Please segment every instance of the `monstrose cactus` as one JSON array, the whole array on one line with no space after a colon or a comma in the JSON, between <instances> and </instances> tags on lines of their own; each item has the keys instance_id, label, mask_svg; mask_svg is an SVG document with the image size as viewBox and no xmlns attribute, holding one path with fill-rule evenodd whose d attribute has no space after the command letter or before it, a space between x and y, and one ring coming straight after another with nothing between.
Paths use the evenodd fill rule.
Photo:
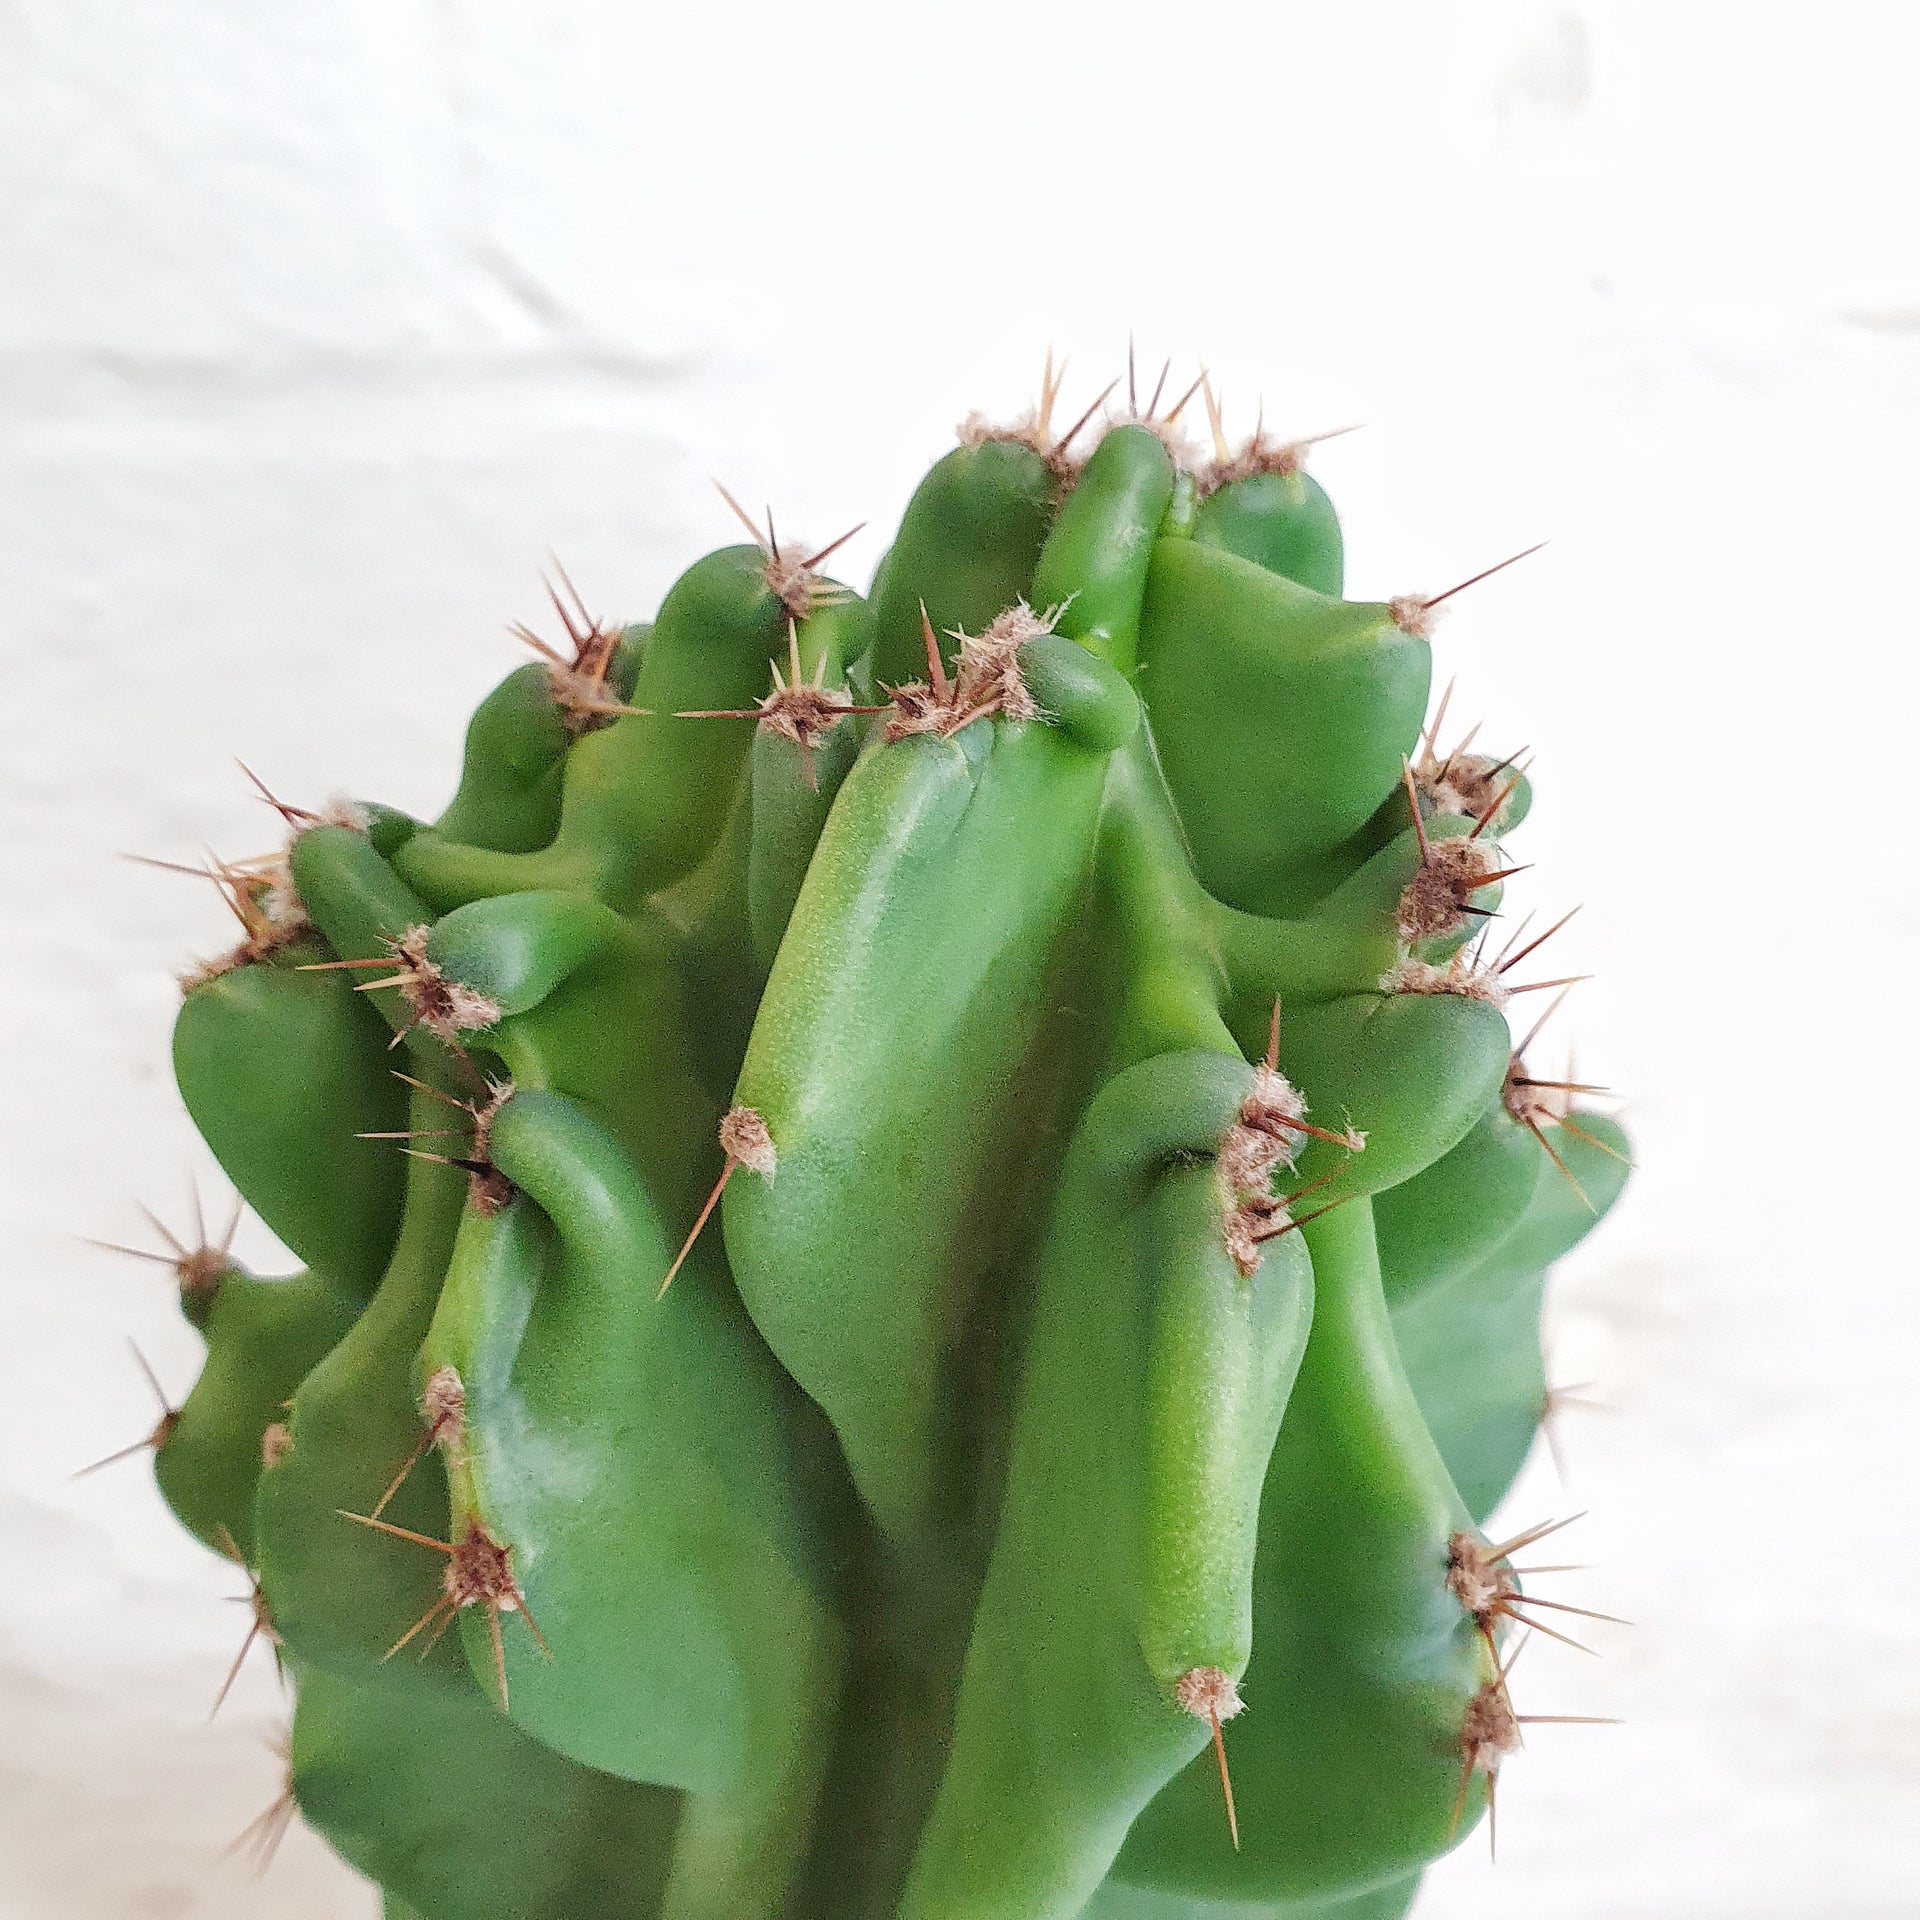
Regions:
<instances>
[{"instance_id":1,"label":"monstrose cactus","mask_svg":"<svg viewBox=\"0 0 1920 1920\"><path fill-rule=\"evenodd\" d=\"M1436 597L1345 601L1339 524L1296 444L1254 440L1197 454L1155 402L1058 430L1052 375L1032 416L1007 430L971 422L921 483L865 598L768 533L695 562L646 626L604 628L564 602L567 632L480 704L452 805L430 826L373 803L292 808L283 852L211 869L245 937L188 978L173 1054L186 1107L245 1201L307 1269L258 1279L201 1235L167 1253L208 1358L194 1391L151 1435L161 1489L188 1528L252 1573L255 1623L297 1689L282 1823L293 1806L417 1920L1189 1920L1288 1915L1390 1920L1488 1805L1521 1723L1504 1675L1515 1621L1555 1630L1500 1543L1481 1532L1543 1419L1543 1277L1618 1195L1625 1142L1510 1036L1508 1002L1541 988L1538 934L1498 911L1530 785L1513 763L1426 727Z\"/></svg>"}]
</instances>

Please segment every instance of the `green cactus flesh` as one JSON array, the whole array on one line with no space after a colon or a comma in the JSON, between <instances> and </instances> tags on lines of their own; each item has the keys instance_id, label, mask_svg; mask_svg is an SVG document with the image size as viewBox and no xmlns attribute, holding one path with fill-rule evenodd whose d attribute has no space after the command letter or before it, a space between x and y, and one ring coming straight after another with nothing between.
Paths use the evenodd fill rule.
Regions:
<instances>
[{"instance_id":1,"label":"green cactus flesh","mask_svg":"<svg viewBox=\"0 0 1920 1920\"><path fill-rule=\"evenodd\" d=\"M1625 1139L1513 1046L1504 1010L1533 942L1486 951L1530 786L1503 761L1441 748L1427 726L1432 602L1342 600L1340 525L1294 447L1252 443L1201 464L1153 413L1105 424L1078 458L1041 409L1025 429L969 432L923 481L865 599L768 539L698 560L646 628L604 629L564 602L568 638L481 703L453 803L432 825L372 805L300 812L284 855L215 871L246 938L188 981L174 1058L190 1113L243 1196L308 1269L258 1280L216 1248L177 1248L183 1307L209 1347L200 1384L153 1435L162 1492L200 1538L250 1567L296 1694L289 1791L398 1915L707 1920L1391 1920L1484 1808L1514 1729L1499 1647L1529 1600L1483 1523L1516 1474L1547 1405L1538 1326L1545 1273L1619 1196Z\"/></svg>"}]
</instances>

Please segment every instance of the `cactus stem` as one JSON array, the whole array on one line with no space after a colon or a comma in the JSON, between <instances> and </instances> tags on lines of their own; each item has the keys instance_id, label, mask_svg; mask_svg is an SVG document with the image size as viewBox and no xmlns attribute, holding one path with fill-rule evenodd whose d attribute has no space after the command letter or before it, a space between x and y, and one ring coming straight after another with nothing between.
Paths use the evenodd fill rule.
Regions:
<instances>
[{"instance_id":1,"label":"cactus stem","mask_svg":"<svg viewBox=\"0 0 1920 1920\"><path fill-rule=\"evenodd\" d=\"M736 527L675 584L653 625L604 624L550 553L502 679L467 729L454 800L432 825L386 807L288 803L241 763L273 853L148 863L214 882L234 951L190 975L174 1062L208 1142L308 1270L276 1288L230 1259L224 1188L117 1252L171 1269L211 1353L195 1397L161 1405L152 1433L81 1472L151 1449L168 1502L247 1577L207 1664L216 1718L264 1636L307 1695L281 1793L235 1843L267 1860L300 1804L404 1909L639 1904L709 1912L1034 1912L1223 1902L1382 1884L1384 1902L1485 1810L1526 1726L1509 1678L1535 1631L1569 1646L1601 1614L1540 1593L1552 1520L1497 1545L1476 1525L1557 1403L1538 1360L1539 1275L1617 1195L1629 1146L1557 1042L1528 1054L1572 979L1514 980L1567 922L1500 899L1533 760L1431 693L1433 624L1519 553L1436 593L1343 604L1340 520L1308 469L1310 438L1226 414L1202 360L1183 392L1128 343L1125 361L1071 425L1058 350L1008 427L972 415L921 487L863 602L842 584L864 523L819 546L715 487ZM726 1714L684 1709L689 1660L725 1663ZM1247 1649L1283 1650L1229 1756ZM1275 1583L1260 1571L1278 1537L1343 1543ZM1283 1656L1331 1630L1367 1656L1329 1673ZM405 1652L444 1700L370 1684ZM638 1324L629 1283L667 1255L655 1300L669 1310ZM1395 1005L1386 993L1470 996L1504 1012ZM386 1789L413 1767L445 1791L409 1809ZM897 1165L899 1138L938 1146L931 1169ZM1524 1040L1511 998L1548 993ZM1116 1474L1111 1430L1144 1465Z\"/></svg>"},{"instance_id":2,"label":"cactus stem","mask_svg":"<svg viewBox=\"0 0 1920 1920\"><path fill-rule=\"evenodd\" d=\"M219 1549L242 1570L249 1584L248 1595L234 1597L251 1607L252 1615L247 1631L219 1689L208 1715L209 1722L216 1717L229 1694L255 1641L264 1638L273 1651L277 1673L284 1684L285 1673L281 1638L275 1626L258 1574L247 1564L230 1530L223 1523L218 1529Z\"/></svg>"},{"instance_id":3,"label":"cactus stem","mask_svg":"<svg viewBox=\"0 0 1920 1920\"><path fill-rule=\"evenodd\" d=\"M470 1522L455 1542L444 1542L374 1517L336 1509L341 1517L447 1556L442 1594L382 1657L389 1660L427 1628L434 1629L422 1650L422 1658L433 1649L449 1624L465 1606L480 1605L486 1607L495 1669L503 1712L509 1705L500 1617L503 1611L519 1611L544 1656L551 1658L551 1648L527 1607L510 1565L510 1548L497 1541L477 1522Z\"/></svg>"},{"instance_id":4,"label":"cactus stem","mask_svg":"<svg viewBox=\"0 0 1920 1920\"><path fill-rule=\"evenodd\" d=\"M160 1417L151 1431L141 1439L77 1470L71 1477L80 1478L146 1450L159 1451L171 1437L181 1417L181 1410L171 1404L154 1370L137 1344L129 1338L128 1345L161 1408Z\"/></svg>"},{"instance_id":5,"label":"cactus stem","mask_svg":"<svg viewBox=\"0 0 1920 1920\"><path fill-rule=\"evenodd\" d=\"M1208 1722L1221 1780L1225 1809L1234 1851L1241 1849L1235 1802L1221 1724L1243 1712L1245 1704L1233 1679L1218 1667L1198 1667L1181 1675L1175 1685L1175 1698L1182 1711Z\"/></svg>"}]
</instances>

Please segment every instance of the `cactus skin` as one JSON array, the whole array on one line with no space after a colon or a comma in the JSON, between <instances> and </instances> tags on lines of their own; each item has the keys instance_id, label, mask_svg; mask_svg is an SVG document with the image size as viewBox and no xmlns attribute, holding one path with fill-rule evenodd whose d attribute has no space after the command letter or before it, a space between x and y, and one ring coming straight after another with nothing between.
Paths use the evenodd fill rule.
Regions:
<instances>
[{"instance_id":1,"label":"cactus skin","mask_svg":"<svg viewBox=\"0 0 1920 1920\"><path fill-rule=\"evenodd\" d=\"M183 1096L244 1198L310 1267L284 1282L183 1254L181 1303L210 1349L200 1384L153 1436L161 1490L190 1529L255 1569L297 1693L288 1778L304 1814L385 1891L389 1920L1394 1920L1488 1802L1492 1779L1466 1728L1498 1682L1501 1609L1476 1613L1451 1571L1517 1473L1547 1404L1538 1325L1546 1275L1621 1193L1625 1136L1510 1051L1506 974L1471 950L1512 864L1496 842L1533 804L1525 776L1422 742L1432 671L1428 603L1343 601L1340 524L1296 445L1196 460L1152 413L1103 426L1082 458L1050 435L1051 386L1033 427L969 434L923 481L865 599L767 542L696 561L646 628L602 629L558 600L574 649L511 673L474 715L454 801L431 826L378 807L300 816L283 861L223 872L248 939L190 984L174 1044Z\"/></svg>"}]
</instances>

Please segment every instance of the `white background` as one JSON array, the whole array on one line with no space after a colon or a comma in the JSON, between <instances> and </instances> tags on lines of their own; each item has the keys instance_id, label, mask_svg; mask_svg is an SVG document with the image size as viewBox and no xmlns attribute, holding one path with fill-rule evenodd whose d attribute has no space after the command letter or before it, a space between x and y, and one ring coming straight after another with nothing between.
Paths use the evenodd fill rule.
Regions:
<instances>
[{"instance_id":1,"label":"white background","mask_svg":"<svg viewBox=\"0 0 1920 1920\"><path fill-rule=\"evenodd\" d=\"M536 574L552 548L605 615L642 616L683 563L734 535L710 476L821 540L864 516L855 577L962 412L1020 408L1048 344L1074 355L1068 402L1090 399L1138 337L1144 366L1212 367L1235 419L1300 433L1365 421L1316 461L1348 518L1355 594L1434 590L1544 535L1548 550L1462 599L1438 638L1458 714L1539 755L1526 904L1590 903L1559 949L1596 978L1563 1017L1585 1073L1623 1088L1644 1166L1628 1202L1556 1283L1553 1366L1613 1409L1565 1421L1571 1489L1538 1461L1509 1509L1517 1523L1589 1506L1563 1596L1633 1617L1594 1660L1538 1645L1521 1671L1523 1709L1625 1715L1622 1729L1542 1728L1504 1775L1499 1867L1478 1839L1431 1878L1431 1920L1883 1920L1920 1911L1920 1638L1914 1516L1913 984L1920 271L1913 245L1917 15L1908 5L1048 5L663 5L17 0L0 7L0 639L4 644L4 1270L0 1300L0 1917L365 1916L371 1896L302 1836L256 1887L221 1848L275 1793L271 1662L259 1657L213 1728L205 1713L241 1628L237 1578L177 1532L139 1461L76 1483L68 1473L151 1422L129 1333L180 1393L197 1365L164 1275L79 1244L142 1235L136 1199L182 1222L189 1170L216 1191L166 1072L175 968L228 938L209 892L115 857L257 851L271 836L233 755L300 800L344 789L431 811L446 794L467 709L516 658L503 623L544 617Z\"/></svg>"}]
</instances>

